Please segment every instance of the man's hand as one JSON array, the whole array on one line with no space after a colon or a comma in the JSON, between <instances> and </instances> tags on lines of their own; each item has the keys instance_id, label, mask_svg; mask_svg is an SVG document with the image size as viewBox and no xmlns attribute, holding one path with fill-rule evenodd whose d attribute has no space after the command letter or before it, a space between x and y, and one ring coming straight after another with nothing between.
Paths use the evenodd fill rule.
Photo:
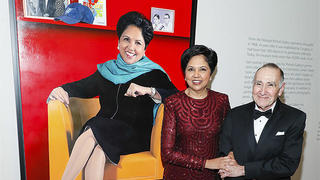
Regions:
<instances>
[{"instance_id":1,"label":"man's hand","mask_svg":"<svg viewBox=\"0 0 320 180\"><path fill-rule=\"evenodd\" d=\"M226 169L223 169L219 170L219 175L220 173L221 178L230 177L237 177L244 176L245 174L244 166L237 165L235 166L227 166Z\"/></svg>"}]
</instances>

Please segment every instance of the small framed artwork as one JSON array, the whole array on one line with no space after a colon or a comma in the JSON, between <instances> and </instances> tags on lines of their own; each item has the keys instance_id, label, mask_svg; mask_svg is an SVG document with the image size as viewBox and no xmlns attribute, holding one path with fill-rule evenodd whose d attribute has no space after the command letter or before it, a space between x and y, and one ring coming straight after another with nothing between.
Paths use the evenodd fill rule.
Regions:
<instances>
[{"instance_id":1,"label":"small framed artwork","mask_svg":"<svg viewBox=\"0 0 320 180\"><path fill-rule=\"evenodd\" d=\"M159 8L152 7L151 10L151 19L150 17L153 27L154 31L167 32L173 33L174 31L174 26L175 12L174 10Z\"/></svg>"},{"instance_id":2,"label":"small framed artwork","mask_svg":"<svg viewBox=\"0 0 320 180\"><path fill-rule=\"evenodd\" d=\"M24 15L25 17L34 18L52 19L55 17L57 17L63 15L64 12L66 7L70 4L70 0L25 0L23 1Z\"/></svg>"},{"instance_id":3,"label":"small framed artwork","mask_svg":"<svg viewBox=\"0 0 320 180\"><path fill-rule=\"evenodd\" d=\"M106 2L107 4L106 0L78 0L78 3L82 4L88 7L89 7L92 12L94 17L94 21L93 24L96 25L101 25L106 26L107 24L106 20L107 22Z\"/></svg>"}]
</instances>

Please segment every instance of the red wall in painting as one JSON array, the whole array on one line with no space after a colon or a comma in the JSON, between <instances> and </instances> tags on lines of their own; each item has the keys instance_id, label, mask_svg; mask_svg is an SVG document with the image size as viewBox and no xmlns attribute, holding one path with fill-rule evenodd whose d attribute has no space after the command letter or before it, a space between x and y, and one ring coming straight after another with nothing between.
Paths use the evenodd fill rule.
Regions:
<instances>
[{"instance_id":1,"label":"red wall in painting","mask_svg":"<svg viewBox=\"0 0 320 180\"><path fill-rule=\"evenodd\" d=\"M24 142L27 180L49 179L47 109L46 100L51 90L61 84L81 79L96 71L96 64L105 62L107 60L115 58L118 52L116 32L112 30L69 26L62 23L52 24L41 22L31 22L23 18L22 0L16 0L16 13L18 20L17 28L18 32L21 90ZM107 25L113 29L119 17L128 11L137 10L150 17L151 7L165 8L175 10L175 33L170 35L169 33L157 33L147 49L146 55L151 59L161 65L167 72L175 85L180 89L184 89L185 85L180 67L180 57L182 53L189 45L192 0L179 0L175 1L165 0L137 0L133 1L125 0L120 1L112 0L107 0Z\"/></svg>"}]
</instances>

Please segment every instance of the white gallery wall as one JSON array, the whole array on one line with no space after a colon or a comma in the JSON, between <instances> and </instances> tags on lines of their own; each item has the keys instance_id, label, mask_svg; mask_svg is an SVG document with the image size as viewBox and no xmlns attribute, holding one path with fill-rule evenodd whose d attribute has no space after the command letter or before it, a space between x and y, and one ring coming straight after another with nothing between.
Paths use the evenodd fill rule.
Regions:
<instances>
[{"instance_id":1,"label":"white gallery wall","mask_svg":"<svg viewBox=\"0 0 320 180\"><path fill-rule=\"evenodd\" d=\"M299 168L295 174L292 180L320 180L319 171L320 153L320 115L319 111L320 99L319 93L320 88L319 75L319 30L320 24L319 17L319 4L318 0L263 0L259 1L251 0L243 0L239 1L231 0L198 0L196 27L195 44L204 44L216 51L218 55L218 62L216 75L211 85L212 89L229 94L231 106L234 107L246 103L252 100L251 95L252 80L256 69L266 62L273 62L277 64L284 70L286 86L285 93L283 98L286 103L307 112L307 122L305 132L305 136L304 151Z\"/></svg>"},{"instance_id":2,"label":"white gallery wall","mask_svg":"<svg viewBox=\"0 0 320 180\"><path fill-rule=\"evenodd\" d=\"M1 24L0 29L0 52L1 56L0 65L0 96L1 102L0 113L1 114L0 125L0 179L5 180L19 180L20 178L19 151L18 147L17 126L15 96L13 70L12 46L11 39L9 11L9 0L0 0L0 20Z\"/></svg>"}]
</instances>

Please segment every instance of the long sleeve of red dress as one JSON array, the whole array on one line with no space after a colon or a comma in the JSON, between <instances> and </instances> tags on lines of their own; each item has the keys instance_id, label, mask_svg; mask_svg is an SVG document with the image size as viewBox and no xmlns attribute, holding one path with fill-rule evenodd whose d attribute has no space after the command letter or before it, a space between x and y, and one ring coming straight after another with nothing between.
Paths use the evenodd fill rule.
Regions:
<instances>
[{"instance_id":1,"label":"long sleeve of red dress","mask_svg":"<svg viewBox=\"0 0 320 180\"><path fill-rule=\"evenodd\" d=\"M165 180L176 179L214 179L215 173L211 170L205 169L205 163L207 159L215 158L218 151L218 144L220 127L224 118L230 107L227 95L209 90L207 98L201 99L194 99L189 97L182 91L167 98L165 104L165 108L161 142L161 151L162 161L165 169L164 176Z\"/></svg>"}]
</instances>

